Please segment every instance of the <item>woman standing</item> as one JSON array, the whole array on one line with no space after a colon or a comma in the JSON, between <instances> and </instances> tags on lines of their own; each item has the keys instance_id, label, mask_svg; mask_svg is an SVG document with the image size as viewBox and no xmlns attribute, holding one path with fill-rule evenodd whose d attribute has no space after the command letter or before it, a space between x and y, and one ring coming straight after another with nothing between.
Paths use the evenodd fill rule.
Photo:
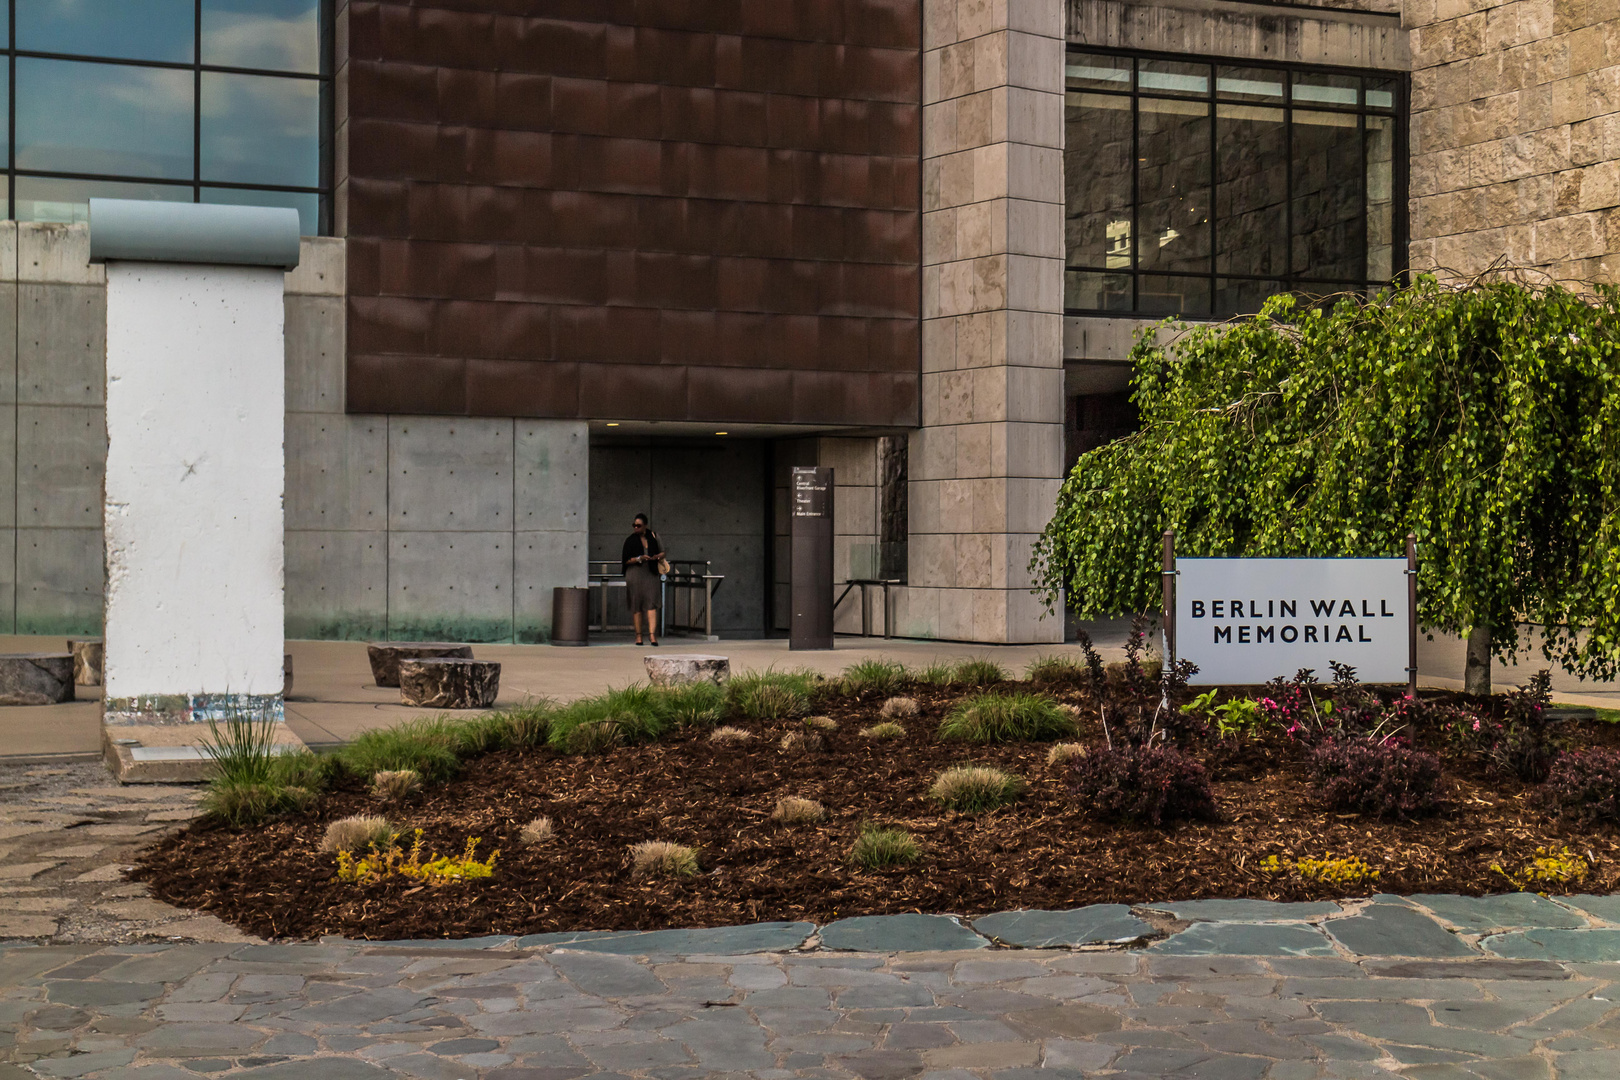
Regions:
<instances>
[{"instance_id":1,"label":"woman standing","mask_svg":"<svg viewBox=\"0 0 1620 1080\"><path fill-rule=\"evenodd\" d=\"M622 552L622 566L627 588L627 597L636 634L636 645L642 645L643 622L644 617L650 634L651 645L657 647L659 588L660 581L657 564L664 551L657 535L650 529L646 514L637 514L634 520L633 532L625 541Z\"/></svg>"}]
</instances>

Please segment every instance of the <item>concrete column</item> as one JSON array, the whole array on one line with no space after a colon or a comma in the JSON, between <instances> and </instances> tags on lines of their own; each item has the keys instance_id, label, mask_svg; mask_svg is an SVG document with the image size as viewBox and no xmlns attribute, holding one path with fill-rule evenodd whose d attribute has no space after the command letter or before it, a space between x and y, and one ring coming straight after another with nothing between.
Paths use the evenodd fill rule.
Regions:
<instances>
[{"instance_id":1,"label":"concrete column","mask_svg":"<svg viewBox=\"0 0 1620 1080\"><path fill-rule=\"evenodd\" d=\"M1027 566L1033 541L1050 517L1060 482L1062 461L1063 125L1064 26L1062 0L927 0L924 17L923 424L910 447L910 585L897 608L897 630L904 635L990 642L1061 641L1062 619L1046 617L1030 592Z\"/></svg>"}]
</instances>

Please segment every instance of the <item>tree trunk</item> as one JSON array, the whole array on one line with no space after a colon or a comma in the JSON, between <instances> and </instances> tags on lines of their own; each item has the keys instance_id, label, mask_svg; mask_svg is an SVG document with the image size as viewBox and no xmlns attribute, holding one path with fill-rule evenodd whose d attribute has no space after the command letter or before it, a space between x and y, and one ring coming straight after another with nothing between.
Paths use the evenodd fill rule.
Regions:
<instances>
[{"instance_id":1,"label":"tree trunk","mask_svg":"<svg viewBox=\"0 0 1620 1080\"><path fill-rule=\"evenodd\" d=\"M1487 696L1491 694L1491 628L1476 626L1470 630L1467 640L1464 691L1472 695Z\"/></svg>"}]
</instances>

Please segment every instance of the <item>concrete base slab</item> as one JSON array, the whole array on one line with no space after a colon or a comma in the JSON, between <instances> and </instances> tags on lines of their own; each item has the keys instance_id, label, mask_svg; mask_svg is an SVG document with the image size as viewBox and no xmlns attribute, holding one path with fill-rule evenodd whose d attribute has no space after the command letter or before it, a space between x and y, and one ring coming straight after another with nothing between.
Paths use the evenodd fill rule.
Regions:
<instances>
[{"instance_id":1,"label":"concrete base slab","mask_svg":"<svg viewBox=\"0 0 1620 1080\"><path fill-rule=\"evenodd\" d=\"M103 727L103 759L112 775L121 783L195 783L207 780L212 772L211 759L204 746L214 735L207 725L185 724L181 725L116 725ZM277 724L274 741L277 752L289 753L307 749L303 741L285 724Z\"/></svg>"}]
</instances>

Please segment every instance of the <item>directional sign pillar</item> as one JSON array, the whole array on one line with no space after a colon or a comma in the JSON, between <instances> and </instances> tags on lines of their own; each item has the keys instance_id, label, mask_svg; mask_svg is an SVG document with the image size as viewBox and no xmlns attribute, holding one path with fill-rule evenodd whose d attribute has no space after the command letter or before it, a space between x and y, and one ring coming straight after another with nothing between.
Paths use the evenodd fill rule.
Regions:
<instances>
[{"instance_id":1,"label":"directional sign pillar","mask_svg":"<svg viewBox=\"0 0 1620 1080\"><path fill-rule=\"evenodd\" d=\"M792 471L792 493L790 650L826 650L834 647L833 588L833 541L834 469L821 467L794 467Z\"/></svg>"}]
</instances>

